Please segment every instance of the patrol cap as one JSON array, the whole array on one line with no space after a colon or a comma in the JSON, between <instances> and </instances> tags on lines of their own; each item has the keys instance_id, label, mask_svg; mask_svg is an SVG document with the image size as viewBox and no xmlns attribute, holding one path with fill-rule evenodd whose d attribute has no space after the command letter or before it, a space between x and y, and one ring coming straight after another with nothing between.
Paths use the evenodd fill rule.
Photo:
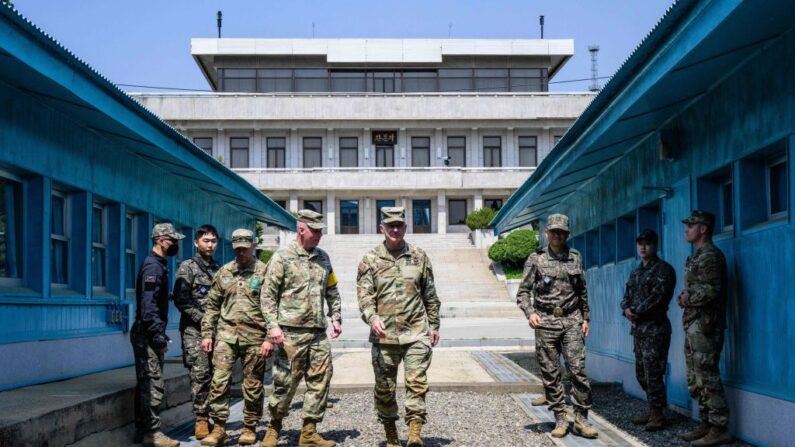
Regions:
<instances>
[{"instance_id":1,"label":"patrol cap","mask_svg":"<svg viewBox=\"0 0 795 447\"><path fill-rule=\"evenodd\" d=\"M569 219L566 215L560 214L553 214L548 216L546 230L561 230L566 232L570 232L568 224L569 224Z\"/></svg>"},{"instance_id":2,"label":"patrol cap","mask_svg":"<svg viewBox=\"0 0 795 447\"><path fill-rule=\"evenodd\" d=\"M172 223L158 223L152 228L151 238L154 239L162 237L167 237L176 240L180 240L186 237L185 235L176 231Z\"/></svg>"},{"instance_id":3,"label":"patrol cap","mask_svg":"<svg viewBox=\"0 0 795 447\"><path fill-rule=\"evenodd\" d=\"M714 214L706 211L700 210L693 210L690 216L682 220L682 223L687 224L703 224L710 227L710 228L714 228L715 218Z\"/></svg>"},{"instance_id":4,"label":"patrol cap","mask_svg":"<svg viewBox=\"0 0 795 447\"><path fill-rule=\"evenodd\" d=\"M247 248L253 244L257 242L257 239L252 231L247 229L242 228L240 229L236 229L232 234L232 245L233 249L242 247Z\"/></svg>"},{"instance_id":5,"label":"patrol cap","mask_svg":"<svg viewBox=\"0 0 795 447\"><path fill-rule=\"evenodd\" d=\"M313 229L322 229L326 228L326 224L323 221L323 215L315 211L307 209L297 211L297 220L306 224Z\"/></svg>"},{"instance_id":6,"label":"patrol cap","mask_svg":"<svg viewBox=\"0 0 795 447\"><path fill-rule=\"evenodd\" d=\"M381 210L382 223L386 225L393 223L405 223L405 207L382 207Z\"/></svg>"},{"instance_id":7,"label":"patrol cap","mask_svg":"<svg viewBox=\"0 0 795 447\"><path fill-rule=\"evenodd\" d=\"M645 229L640 232L636 238L636 242L645 241L657 245L658 241L658 235L654 230L650 229Z\"/></svg>"}]
</instances>

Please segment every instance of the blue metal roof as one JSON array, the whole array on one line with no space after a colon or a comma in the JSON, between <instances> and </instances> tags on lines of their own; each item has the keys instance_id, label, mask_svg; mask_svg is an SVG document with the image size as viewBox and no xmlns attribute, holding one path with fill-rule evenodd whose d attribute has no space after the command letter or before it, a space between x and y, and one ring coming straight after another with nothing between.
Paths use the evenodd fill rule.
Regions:
<instances>
[{"instance_id":1,"label":"blue metal roof","mask_svg":"<svg viewBox=\"0 0 795 447\"><path fill-rule=\"evenodd\" d=\"M510 198L490 224L497 234L525 225L555 211L556 207L645 141L657 135L678 115L718 85L729 75L739 69L763 48L794 28L795 20L795 3L790 0L683 0L674 4L624 63L531 176Z\"/></svg>"},{"instance_id":2,"label":"blue metal roof","mask_svg":"<svg viewBox=\"0 0 795 447\"><path fill-rule=\"evenodd\" d=\"M191 141L129 96L51 37L4 3L0 3L0 33L0 77L5 82L28 93L49 106L70 115L80 124L118 143L119 150L150 161L174 175L194 184L197 192L225 203L242 213L264 222L289 229L295 228L295 218L248 182L196 146Z\"/></svg>"}]
</instances>

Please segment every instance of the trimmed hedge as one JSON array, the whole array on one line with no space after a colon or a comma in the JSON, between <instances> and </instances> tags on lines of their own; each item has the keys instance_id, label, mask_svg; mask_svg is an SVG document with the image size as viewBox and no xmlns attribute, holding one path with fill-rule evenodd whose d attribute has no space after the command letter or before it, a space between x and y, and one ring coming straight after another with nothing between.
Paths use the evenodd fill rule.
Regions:
<instances>
[{"instance_id":1,"label":"trimmed hedge","mask_svg":"<svg viewBox=\"0 0 795 447\"><path fill-rule=\"evenodd\" d=\"M501 263L506 268L522 268L526 260L535 250L538 244L538 231L523 229L511 232L506 237L501 239L496 242L489 248L488 255L492 261Z\"/></svg>"},{"instance_id":2,"label":"trimmed hedge","mask_svg":"<svg viewBox=\"0 0 795 447\"><path fill-rule=\"evenodd\" d=\"M260 261L267 264L273 255L275 253L272 251L263 249L258 251L257 256L258 257Z\"/></svg>"},{"instance_id":3,"label":"trimmed hedge","mask_svg":"<svg viewBox=\"0 0 795 447\"><path fill-rule=\"evenodd\" d=\"M491 208L481 208L475 210L469 214L466 218L466 224L470 230L475 230L484 229L488 228L488 225L495 216L497 212Z\"/></svg>"}]
</instances>

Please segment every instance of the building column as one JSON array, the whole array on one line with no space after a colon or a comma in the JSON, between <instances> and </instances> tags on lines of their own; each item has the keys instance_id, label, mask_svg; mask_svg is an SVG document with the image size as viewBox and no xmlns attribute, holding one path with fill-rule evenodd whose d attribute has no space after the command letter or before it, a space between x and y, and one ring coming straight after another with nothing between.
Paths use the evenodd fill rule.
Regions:
<instances>
[{"instance_id":1,"label":"building column","mask_svg":"<svg viewBox=\"0 0 795 447\"><path fill-rule=\"evenodd\" d=\"M294 190L290 190L289 195L288 210L292 212L296 212L299 210L298 197L298 192Z\"/></svg>"},{"instance_id":2,"label":"building column","mask_svg":"<svg viewBox=\"0 0 795 447\"><path fill-rule=\"evenodd\" d=\"M369 128L364 128L363 131L362 141L363 149L362 154L362 158L359 165L363 167L370 167L376 164L370 160L375 157L371 152L371 143L372 135Z\"/></svg>"},{"instance_id":3,"label":"building column","mask_svg":"<svg viewBox=\"0 0 795 447\"><path fill-rule=\"evenodd\" d=\"M263 142L262 133L260 129L253 129L253 136L252 153L250 156L251 165L249 166L252 168L261 168L265 166L264 160L265 156L263 148Z\"/></svg>"},{"instance_id":4,"label":"building column","mask_svg":"<svg viewBox=\"0 0 795 447\"><path fill-rule=\"evenodd\" d=\"M330 167L334 167L338 166L335 155L335 150L336 144L335 137L335 133L333 128L328 128L326 135L327 159L327 163L323 163L324 166Z\"/></svg>"},{"instance_id":5,"label":"building column","mask_svg":"<svg viewBox=\"0 0 795 447\"><path fill-rule=\"evenodd\" d=\"M405 196L399 198L398 205L404 208L405 212L405 216L407 229L407 232L413 232L413 215L411 207L409 198Z\"/></svg>"},{"instance_id":6,"label":"building column","mask_svg":"<svg viewBox=\"0 0 795 447\"><path fill-rule=\"evenodd\" d=\"M480 146L478 128L472 128L470 138L469 153L467 159L467 167L482 167L483 165L481 158L481 151L479 150Z\"/></svg>"},{"instance_id":7,"label":"building column","mask_svg":"<svg viewBox=\"0 0 795 447\"><path fill-rule=\"evenodd\" d=\"M326 214L325 219L327 227L327 234L332 235L336 234L336 220L335 193L332 191L328 191L326 197Z\"/></svg>"},{"instance_id":8,"label":"building column","mask_svg":"<svg viewBox=\"0 0 795 447\"><path fill-rule=\"evenodd\" d=\"M539 135L537 146L537 165L540 164L540 161L549 154L552 149L554 145L554 138L552 134L552 130L547 126L545 126L542 131Z\"/></svg>"},{"instance_id":9,"label":"building column","mask_svg":"<svg viewBox=\"0 0 795 447\"><path fill-rule=\"evenodd\" d=\"M447 230L447 223L448 225L447 215L446 192L443 190L439 190L437 197L437 234L446 234Z\"/></svg>"},{"instance_id":10,"label":"building column","mask_svg":"<svg viewBox=\"0 0 795 447\"><path fill-rule=\"evenodd\" d=\"M514 135L514 127L508 127L506 133L506 142L504 150L503 148L504 158L502 166L507 167L511 167L518 166L518 151Z\"/></svg>"},{"instance_id":11,"label":"building column","mask_svg":"<svg viewBox=\"0 0 795 447\"><path fill-rule=\"evenodd\" d=\"M396 157L398 161L394 164L399 167L406 167L410 166L407 156L407 151L410 150L410 142L408 138L406 128L400 128L398 134L398 144L396 148L397 152Z\"/></svg>"},{"instance_id":12,"label":"building column","mask_svg":"<svg viewBox=\"0 0 795 447\"><path fill-rule=\"evenodd\" d=\"M436 128L432 138L430 150L432 152L429 154L431 158L430 163L431 166L444 166L444 162L443 157L446 155L444 150L443 137L443 133L441 128Z\"/></svg>"},{"instance_id":13,"label":"building column","mask_svg":"<svg viewBox=\"0 0 795 447\"><path fill-rule=\"evenodd\" d=\"M227 149L226 135L223 128L217 128L217 145L215 155L217 160L220 155L220 159L223 164L229 166L231 162L229 156Z\"/></svg>"},{"instance_id":14,"label":"building column","mask_svg":"<svg viewBox=\"0 0 795 447\"><path fill-rule=\"evenodd\" d=\"M289 134L289 140L287 145L287 149L288 153L286 159L286 167L289 168L297 169L301 167L299 155L299 143L298 128L291 128Z\"/></svg>"},{"instance_id":15,"label":"building column","mask_svg":"<svg viewBox=\"0 0 795 447\"><path fill-rule=\"evenodd\" d=\"M478 209L483 208L483 190L477 190L474 195L473 206L473 210L477 210Z\"/></svg>"}]
</instances>

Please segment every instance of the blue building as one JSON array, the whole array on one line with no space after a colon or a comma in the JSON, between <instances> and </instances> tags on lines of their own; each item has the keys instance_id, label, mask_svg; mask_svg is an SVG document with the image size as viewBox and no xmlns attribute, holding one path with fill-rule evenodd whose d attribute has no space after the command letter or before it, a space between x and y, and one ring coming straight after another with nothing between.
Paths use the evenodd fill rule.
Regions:
<instances>
[{"instance_id":1,"label":"blue building","mask_svg":"<svg viewBox=\"0 0 795 447\"><path fill-rule=\"evenodd\" d=\"M151 248L150 231L155 222L171 221L188 236L181 244L180 259L193 255L193 229L206 222L218 227L222 239L218 260L232 260L230 237L236 227L254 228L256 221L294 229L294 218L251 185L211 157L128 96L2 2L0 10L0 359L0 390L70 377L133 364L128 332L134 312L136 270ZM170 318L170 336L177 341L178 314L173 308ZM179 355L178 342L168 353Z\"/></svg>"},{"instance_id":2,"label":"blue building","mask_svg":"<svg viewBox=\"0 0 795 447\"><path fill-rule=\"evenodd\" d=\"M643 396L634 376L630 329L619 308L625 282L637 262L634 237L639 229L650 227L661 233L661 256L677 268L681 290L684 261L691 252L680 221L694 208L709 210L718 216L715 243L726 254L730 276L730 299L727 312L728 326L721 367L732 413L730 430L741 438L764 445L792 445L795 435L795 240L792 155L795 144L795 3L790 0L700 0L677 2L658 23L535 172L510 199L492 223L497 234L536 221L542 223L553 211L570 215L572 227L571 244L584 253L592 312L591 335L587 340L588 374L596 380L622 382L627 393ZM687 392L680 308L672 304L669 314L674 327L667 377L669 404L683 411L698 411Z\"/></svg>"}]
</instances>

